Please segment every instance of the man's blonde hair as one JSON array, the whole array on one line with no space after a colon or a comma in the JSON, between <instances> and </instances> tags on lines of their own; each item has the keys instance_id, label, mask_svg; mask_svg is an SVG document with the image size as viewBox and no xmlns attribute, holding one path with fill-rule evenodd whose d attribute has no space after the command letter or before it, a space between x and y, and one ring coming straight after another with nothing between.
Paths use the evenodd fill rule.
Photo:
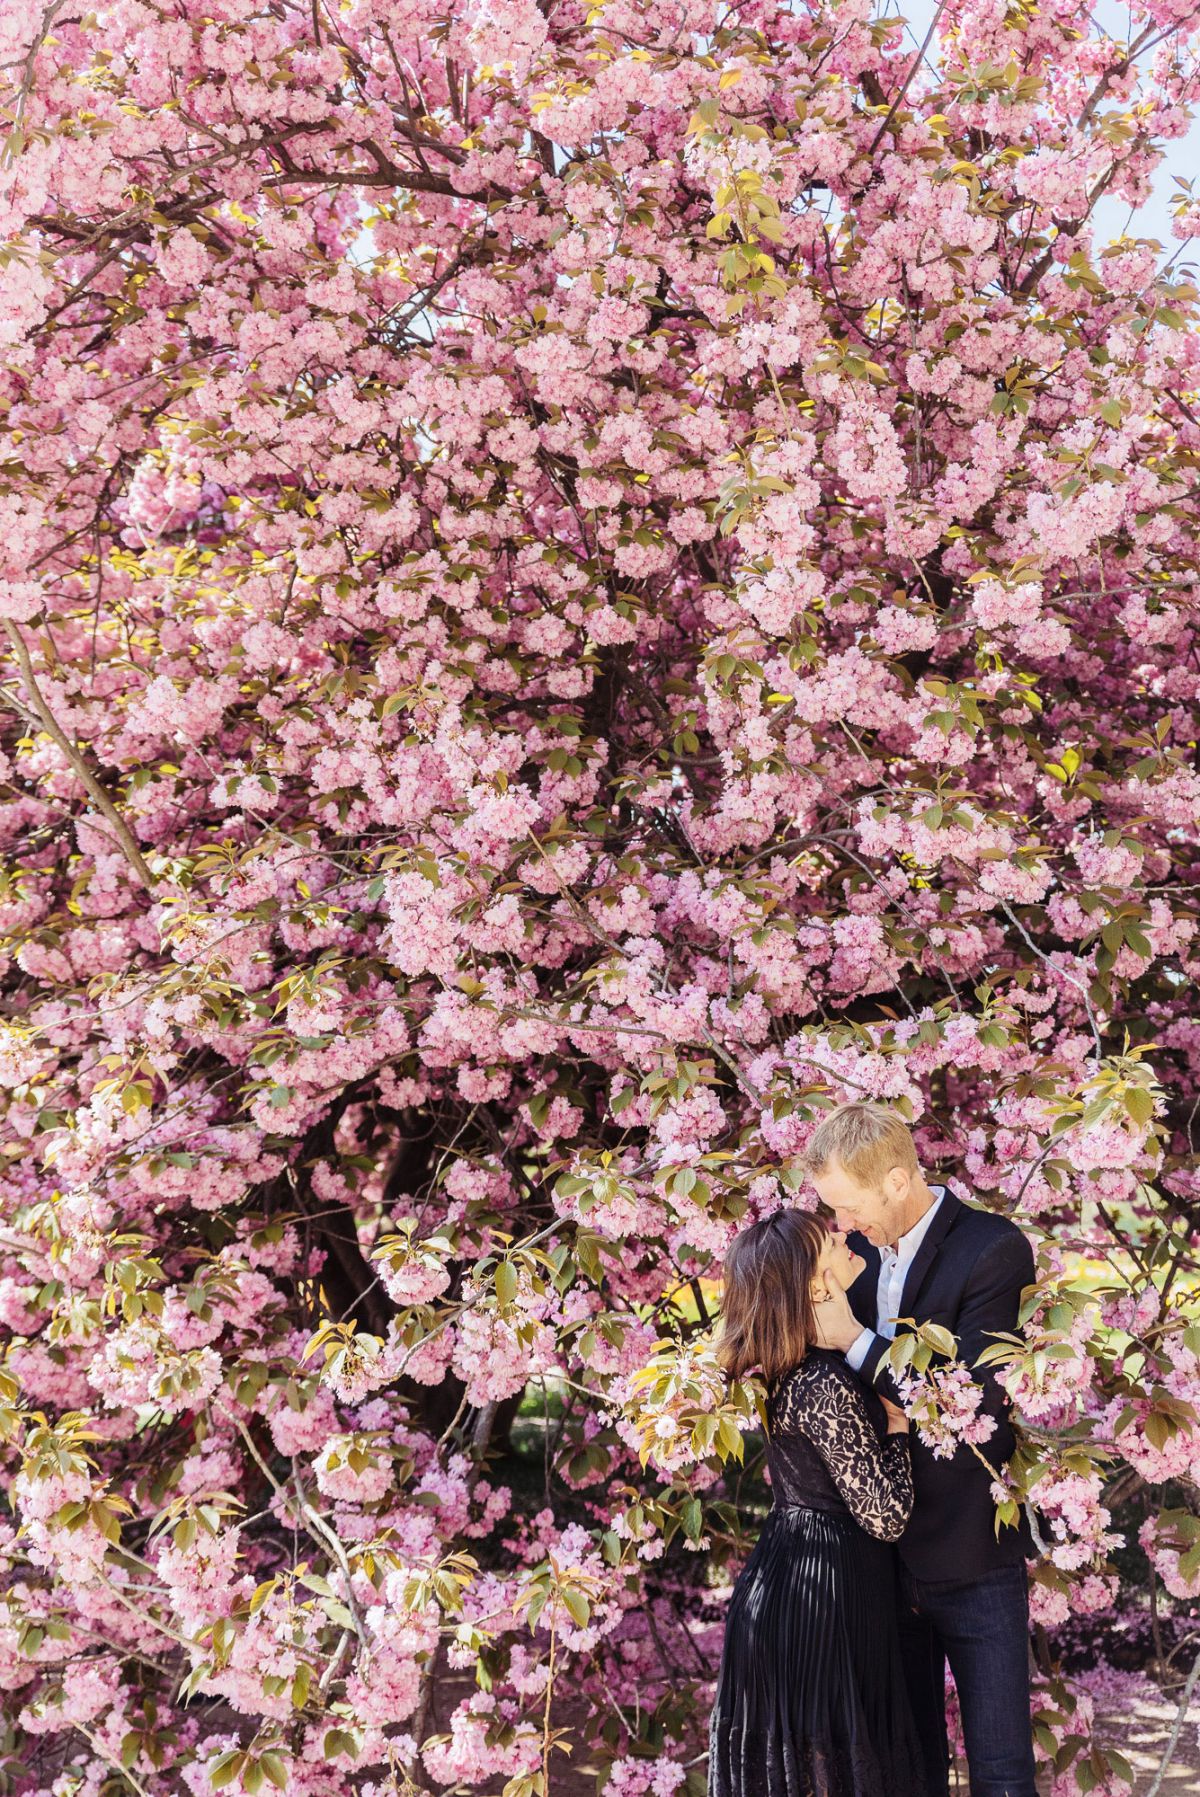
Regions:
<instances>
[{"instance_id":1,"label":"man's blonde hair","mask_svg":"<svg viewBox=\"0 0 1200 1797\"><path fill-rule=\"evenodd\" d=\"M808 1175L820 1175L835 1159L861 1186L878 1187L890 1170L896 1166L915 1173L919 1167L912 1135L899 1114L884 1104L868 1101L853 1101L837 1107L819 1124L802 1156Z\"/></svg>"}]
</instances>

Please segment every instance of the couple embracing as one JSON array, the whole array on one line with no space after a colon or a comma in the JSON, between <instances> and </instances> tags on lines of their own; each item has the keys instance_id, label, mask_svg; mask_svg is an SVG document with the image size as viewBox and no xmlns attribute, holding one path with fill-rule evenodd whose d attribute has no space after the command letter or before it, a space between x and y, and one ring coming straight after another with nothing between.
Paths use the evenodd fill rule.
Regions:
<instances>
[{"instance_id":1,"label":"couple embracing","mask_svg":"<svg viewBox=\"0 0 1200 1797\"><path fill-rule=\"evenodd\" d=\"M949 1662L958 1694L973 1797L1036 1797L1030 1718L1027 1559L1035 1553L1027 1522L996 1531L990 1472L967 1446L940 1460L911 1433L886 1354L899 1317L943 1325L956 1337L959 1360L970 1369L998 1332L1015 1331L1023 1288L1034 1282L1033 1250L1017 1225L924 1181L909 1130L887 1106L853 1102L821 1122L804 1157L823 1212L783 1210L741 1233L725 1263L720 1352L731 1377L757 1370L767 1383L767 1452L774 1506L732 1594L710 1734L709 1797L944 1797L949 1784L944 1665ZM998 1470L1015 1448L1005 1394L990 1371L973 1372L996 1428L982 1451Z\"/></svg>"}]
</instances>

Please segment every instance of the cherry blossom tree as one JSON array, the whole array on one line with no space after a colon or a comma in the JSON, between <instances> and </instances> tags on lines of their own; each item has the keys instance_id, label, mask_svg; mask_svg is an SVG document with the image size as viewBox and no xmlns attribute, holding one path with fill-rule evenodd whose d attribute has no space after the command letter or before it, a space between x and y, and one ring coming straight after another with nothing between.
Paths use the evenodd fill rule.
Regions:
<instances>
[{"instance_id":1,"label":"cherry blossom tree","mask_svg":"<svg viewBox=\"0 0 1200 1797\"><path fill-rule=\"evenodd\" d=\"M6 131L0 171L0 618L7 646L0 753L0 1311L5 1331L0 1621L10 1789L37 1794L563 1792L586 1762L614 1797L702 1790L703 1731L726 1591L764 1503L754 1389L722 1386L712 1352L713 1275L734 1231L782 1204L812 1204L797 1159L824 1109L870 1093L911 1118L927 1173L1017 1218L1039 1247L1024 1340L995 1348L1024 1427L996 1526L1029 1500L1039 1520L1037 1740L1059 1793L1129 1789L1056 1645L1065 1620L1152 1598L1160 1631L1200 1594L1200 1266L1197 768L1200 334L1185 254L1200 205L1181 187L1170 246L1096 230L1097 202L1140 203L1199 91L1194 0L1133 0L1122 40L1081 0L945 0L923 47L857 0L465 0L105 0L10 0L0 16ZM916 1382L913 1410L942 1451L987 1453L966 1368Z\"/></svg>"}]
</instances>

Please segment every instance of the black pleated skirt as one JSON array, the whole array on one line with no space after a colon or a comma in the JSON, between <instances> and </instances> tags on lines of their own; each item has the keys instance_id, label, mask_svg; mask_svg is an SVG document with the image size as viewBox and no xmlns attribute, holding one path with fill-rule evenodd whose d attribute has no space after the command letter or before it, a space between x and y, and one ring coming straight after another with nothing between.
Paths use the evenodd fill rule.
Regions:
<instances>
[{"instance_id":1,"label":"black pleated skirt","mask_svg":"<svg viewBox=\"0 0 1200 1797\"><path fill-rule=\"evenodd\" d=\"M731 1595L710 1735L708 1797L928 1797L919 1742L907 1694L897 1632L895 1549L865 1533L849 1516L789 1506L773 1509Z\"/></svg>"}]
</instances>

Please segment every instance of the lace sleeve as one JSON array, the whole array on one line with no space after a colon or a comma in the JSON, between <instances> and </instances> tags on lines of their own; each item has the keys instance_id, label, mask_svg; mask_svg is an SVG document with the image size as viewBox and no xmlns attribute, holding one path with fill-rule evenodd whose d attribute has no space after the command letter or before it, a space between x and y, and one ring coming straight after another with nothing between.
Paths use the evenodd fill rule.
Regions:
<instances>
[{"instance_id":1,"label":"lace sleeve","mask_svg":"<svg viewBox=\"0 0 1200 1797\"><path fill-rule=\"evenodd\" d=\"M880 1443L860 1394L847 1376L789 1380L780 1394L777 1427L783 1432L800 1431L813 1443L856 1521L871 1535L892 1542L902 1534L911 1513L913 1497L910 1448L907 1433L890 1434Z\"/></svg>"}]
</instances>

